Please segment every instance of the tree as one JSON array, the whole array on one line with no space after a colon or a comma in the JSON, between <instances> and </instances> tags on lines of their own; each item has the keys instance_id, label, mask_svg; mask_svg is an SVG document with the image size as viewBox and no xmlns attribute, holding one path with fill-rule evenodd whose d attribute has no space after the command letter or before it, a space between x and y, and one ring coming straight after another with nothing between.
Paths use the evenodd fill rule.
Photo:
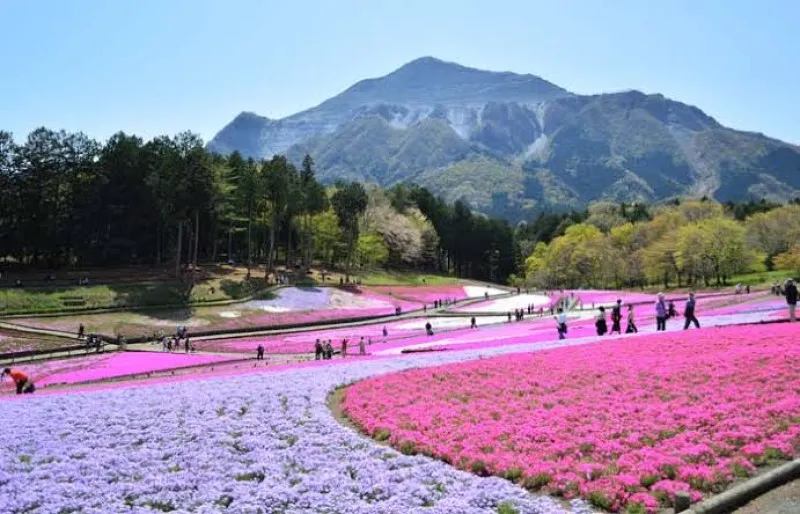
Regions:
<instances>
[{"instance_id":1,"label":"tree","mask_svg":"<svg viewBox=\"0 0 800 514\"><path fill-rule=\"evenodd\" d=\"M800 244L796 244L787 251L777 255L774 259L774 264L776 269L789 272L796 277L800 276Z\"/></svg>"},{"instance_id":2,"label":"tree","mask_svg":"<svg viewBox=\"0 0 800 514\"><path fill-rule=\"evenodd\" d=\"M318 258L326 265L332 265L335 259L337 251L342 247L342 231L339 225L339 221L335 213L331 210L326 210L318 214L312 216L310 220L310 227L314 234L315 240L314 250Z\"/></svg>"},{"instance_id":3,"label":"tree","mask_svg":"<svg viewBox=\"0 0 800 514\"><path fill-rule=\"evenodd\" d=\"M351 269L355 243L358 238L358 217L366 209L368 201L368 196L363 186L355 181L347 184L339 184L336 191L331 198L331 203L339 221L339 224L346 237L347 242L346 259L346 276L349 281L349 274Z\"/></svg>"},{"instance_id":4,"label":"tree","mask_svg":"<svg viewBox=\"0 0 800 514\"><path fill-rule=\"evenodd\" d=\"M302 226L303 238L303 264L306 271L310 269L313 243L313 233L311 221L314 216L322 212L327 208L328 200L324 187L316 181L313 161L309 155L306 155L303 160L300 175L300 190L302 201L301 211L303 218Z\"/></svg>"},{"instance_id":5,"label":"tree","mask_svg":"<svg viewBox=\"0 0 800 514\"><path fill-rule=\"evenodd\" d=\"M356 251L358 262L361 267L369 267L385 263L389 257L389 252L381 235L375 232L368 232L359 235L356 247Z\"/></svg>"},{"instance_id":6,"label":"tree","mask_svg":"<svg viewBox=\"0 0 800 514\"><path fill-rule=\"evenodd\" d=\"M266 201L267 211L270 218L269 245L267 252L267 259L265 275L265 280L269 279L269 274L274 271L274 258L276 238L276 232L284 215L288 201L289 187L287 177L289 164L283 156L274 156L272 160L262 164L262 181L264 197Z\"/></svg>"}]
</instances>

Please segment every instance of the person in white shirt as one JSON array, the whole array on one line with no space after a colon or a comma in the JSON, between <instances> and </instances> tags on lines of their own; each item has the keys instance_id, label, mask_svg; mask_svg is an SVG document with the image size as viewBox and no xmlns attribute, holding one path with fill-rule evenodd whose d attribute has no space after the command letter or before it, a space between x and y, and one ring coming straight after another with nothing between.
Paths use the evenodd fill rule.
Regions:
<instances>
[{"instance_id":1,"label":"person in white shirt","mask_svg":"<svg viewBox=\"0 0 800 514\"><path fill-rule=\"evenodd\" d=\"M567 318L566 313L564 313L562 308L559 308L557 312L559 313L553 318L557 321L557 326L559 337L559 339L564 339L567 332Z\"/></svg>"}]
</instances>

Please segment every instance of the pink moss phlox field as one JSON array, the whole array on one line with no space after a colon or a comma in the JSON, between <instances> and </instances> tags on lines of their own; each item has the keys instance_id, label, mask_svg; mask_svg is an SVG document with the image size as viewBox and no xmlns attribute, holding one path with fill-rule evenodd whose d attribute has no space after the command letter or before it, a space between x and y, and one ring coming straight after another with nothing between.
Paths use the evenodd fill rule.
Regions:
<instances>
[{"instance_id":1,"label":"pink moss phlox field","mask_svg":"<svg viewBox=\"0 0 800 514\"><path fill-rule=\"evenodd\" d=\"M796 325L744 326L651 335L391 374L357 383L346 391L344 410L358 426L377 439L386 439L401 450L429 454L475 473L504 476L537 490L569 497L579 496L614 512L634 504L651 513L672 502L677 491L688 491L695 500L721 490L738 477L748 476L756 467L776 459L794 458L800 448L800 329Z\"/></svg>"},{"instance_id":2,"label":"pink moss phlox field","mask_svg":"<svg viewBox=\"0 0 800 514\"><path fill-rule=\"evenodd\" d=\"M18 368L25 371L38 386L43 386L55 384L69 384L142 373L181 368L230 360L228 356L149 352L116 352L110 353L50 361L44 363L31 365L22 365ZM9 383L5 383L3 389L11 388Z\"/></svg>"}]
</instances>

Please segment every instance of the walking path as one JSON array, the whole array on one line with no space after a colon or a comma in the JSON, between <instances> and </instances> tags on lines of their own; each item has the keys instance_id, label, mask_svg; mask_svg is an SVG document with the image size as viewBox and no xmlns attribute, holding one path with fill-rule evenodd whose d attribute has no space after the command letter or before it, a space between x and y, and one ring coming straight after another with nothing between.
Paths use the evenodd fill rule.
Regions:
<instances>
[{"instance_id":1,"label":"walking path","mask_svg":"<svg viewBox=\"0 0 800 514\"><path fill-rule=\"evenodd\" d=\"M759 497L733 512L733 514L795 514L800 513L800 480L795 480L787 484L771 491Z\"/></svg>"}]
</instances>

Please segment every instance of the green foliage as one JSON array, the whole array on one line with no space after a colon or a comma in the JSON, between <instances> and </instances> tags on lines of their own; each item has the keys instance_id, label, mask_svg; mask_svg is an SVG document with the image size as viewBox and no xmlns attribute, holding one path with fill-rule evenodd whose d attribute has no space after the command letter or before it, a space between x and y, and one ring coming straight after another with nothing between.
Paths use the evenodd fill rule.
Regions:
<instances>
[{"instance_id":1,"label":"green foliage","mask_svg":"<svg viewBox=\"0 0 800 514\"><path fill-rule=\"evenodd\" d=\"M739 273L763 270L765 253L748 243L748 231L744 224L725 216L722 206L710 201L685 201L672 206L663 206L653 212L652 218L643 216L644 208L634 217L642 219L634 223L626 220L621 212L629 213L628 208L607 203L590 207L587 222L571 226L548 244L540 242L528 250L525 265L527 281L542 287L626 287L662 282L666 288L672 283L696 286L723 285Z\"/></svg>"},{"instance_id":2,"label":"green foliage","mask_svg":"<svg viewBox=\"0 0 800 514\"><path fill-rule=\"evenodd\" d=\"M376 233L366 233L359 236L356 247L357 259L360 266L365 267L369 267L385 263L389 257L389 252L381 236Z\"/></svg>"},{"instance_id":3,"label":"green foliage","mask_svg":"<svg viewBox=\"0 0 800 514\"><path fill-rule=\"evenodd\" d=\"M519 510L510 502L505 501L499 504L496 510L497 514L519 514Z\"/></svg>"}]
</instances>

